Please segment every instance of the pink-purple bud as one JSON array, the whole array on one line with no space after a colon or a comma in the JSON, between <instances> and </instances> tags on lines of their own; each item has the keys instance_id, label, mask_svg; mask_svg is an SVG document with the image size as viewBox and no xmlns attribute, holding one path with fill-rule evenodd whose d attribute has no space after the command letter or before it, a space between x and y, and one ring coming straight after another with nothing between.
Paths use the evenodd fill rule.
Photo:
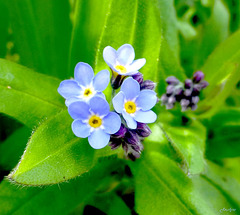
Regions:
<instances>
[{"instance_id":1,"label":"pink-purple bud","mask_svg":"<svg viewBox=\"0 0 240 215\"><path fill-rule=\"evenodd\" d=\"M193 78L193 82L198 83L202 80L204 79L204 73L202 71L198 71L194 73Z\"/></svg>"},{"instance_id":2,"label":"pink-purple bud","mask_svg":"<svg viewBox=\"0 0 240 215\"><path fill-rule=\"evenodd\" d=\"M141 85L143 81L143 75L139 72L131 77L134 79Z\"/></svg>"},{"instance_id":3,"label":"pink-purple bud","mask_svg":"<svg viewBox=\"0 0 240 215\"><path fill-rule=\"evenodd\" d=\"M179 80L175 77L173 76L171 76L167 78L166 81L168 84L173 85L178 85L179 84Z\"/></svg>"},{"instance_id":4,"label":"pink-purple bud","mask_svg":"<svg viewBox=\"0 0 240 215\"><path fill-rule=\"evenodd\" d=\"M144 123L139 123L138 121L137 125L137 129L136 130L137 134L141 137L148 137L151 133L151 131L149 127Z\"/></svg>"},{"instance_id":5,"label":"pink-purple bud","mask_svg":"<svg viewBox=\"0 0 240 215\"><path fill-rule=\"evenodd\" d=\"M151 90L155 90L154 89L156 85L153 81L147 80L143 81L143 82L140 86L141 90L147 89Z\"/></svg>"}]
</instances>

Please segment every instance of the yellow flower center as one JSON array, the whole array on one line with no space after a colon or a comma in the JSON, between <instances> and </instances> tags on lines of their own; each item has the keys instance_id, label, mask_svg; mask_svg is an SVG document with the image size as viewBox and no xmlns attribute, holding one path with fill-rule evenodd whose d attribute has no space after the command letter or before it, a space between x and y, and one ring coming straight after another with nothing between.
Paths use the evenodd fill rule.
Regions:
<instances>
[{"instance_id":1,"label":"yellow flower center","mask_svg":"<svg viewBox=\"0 0 240 215\"><path fill-rule=\"evenodd\" d=\"M93 93L90 88L86 88L83 94L85 96L83 97L88 97L92 95Z\"/></svg>"},{"instance_id":2,"label":"yellow flower center","mask_svg":"<svg viewBox=\"0 0 240 215\"><path fill-rule=\"evenodd\" d=\"M120 65L116 65L118 66L115 66L115 70L116 69L122 73L126 73L127 71L127 70L124 66Z\"/></svg>"},{"instance_id":3,"label":"yellow flower center","mask_svg":"<svg viewBox=\"0 0 240 215\"><path fill-rule=\"evenodd\" d=\"M131 114L136 112L136 104L132 101L127 101L124 106L127 113Z\"/></svg>"},{"instance_id":4,"label":"yellow flower center","mask_svg":"<svg viewBox=\"0 0 240 215\"><path fill-rule=\"evenodd\" d=\"M91 127L96 128L100 127L102 124L102 119L100 117L96 115L92 115L89 120L89 122L88 122Z\"/></svg>"}]
</instances>

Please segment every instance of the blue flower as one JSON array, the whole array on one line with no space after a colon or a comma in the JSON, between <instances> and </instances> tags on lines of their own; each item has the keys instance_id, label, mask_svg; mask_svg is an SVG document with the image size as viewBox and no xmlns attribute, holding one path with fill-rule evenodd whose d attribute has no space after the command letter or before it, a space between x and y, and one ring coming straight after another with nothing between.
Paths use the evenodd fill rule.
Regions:
<instances>
[{"instance_id":1,"label":"blue flower","mask_svg":"<svg viewBox=\"0 0 240 215\"><path fill-rule=\"evenodd\" d=\"M138 70L143 67L146 62L147 61L143 58L136 60L134 60L135 56L135 53L133 47L129 44L123 44L117 51L113 48L110 46L105 47L103 51L103 57L105 61L112 70L120 75L125 75L123 76L132 75L138 73Z\"/></svg>"},{"instance_id":2,"label":"blue flower","mask_svg":"<svg viewBox=\"0 0 240 215\"><path fill-rule=\"evenodd\" d=\"M154 112L150 110L156 103L157 102L157 98L156 93L152 90L148 90L148 89L140 91L140 86L138 82L131 77L130 77L126 79L125 79L121 87L120 91L113 99L113 105L116 112L121 113L126 121L127 125L130 129L136 129L137 127L137 122L144 123L152 123L156 120L157 116Z\"/></svg>"},{"instance_id":3,"label":"blue flower","mask_svg":"<svg viewBox=\"0 0 240 215\"><path fill-rule=\"evenodd\" d=\"M69 106L72 102L79 101L83 101L88 102L91 98L95 96L99 96L105 98L104 93L103 95L102 91L105 90L109 83L110 79L110 74L108 70L104 70L100 71L94 78L94 73L92 68L89 64L81 62L79 62L76 66L74 72L74 76L75 80L65 80L61 82L59 87L58 90L59 94L63 96L66 100L66 105Z\"/></svg>"},{"instance_id":4,"label":"blue flower","mask_svg":"<svg viewBox=\"0 0 240 215\"><path fill-rule=\"evenodd\" d=\"M110 134L116 133L119 129L121 125L121 120L118 114L114 112L110 112L109 105L105 99L96 96L91 99L88 103L81 101L74 102L69 105L68 110L69 114L74 120L72 124L72 129L74 134L79 137L84 138L88 137L89 144L95 149L100 149L106 146L109 142L110 138Z\"/></svg>"}]
</instances>

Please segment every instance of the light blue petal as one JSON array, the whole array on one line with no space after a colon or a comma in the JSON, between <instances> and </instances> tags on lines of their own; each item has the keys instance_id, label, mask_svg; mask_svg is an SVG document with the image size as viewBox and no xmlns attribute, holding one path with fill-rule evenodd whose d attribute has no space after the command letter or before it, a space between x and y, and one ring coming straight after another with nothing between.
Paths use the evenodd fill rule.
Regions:
<instances>
[{"instance_id":1,"label":"light blue petal","mask_svg":"<svg viewBox=\"0 0 240 215\"><path fill-rule=\"evenodd\" d=\"M75 79L80 85L87 86L91 83L94 76L94 73L92 68L89 64L81 62L79 62L76 66L74 72L74 77Z\"/></svg>"},{"instance_id":2,"label":"light blue petal","mask_svg":"<svg viewBox=\"0 0 240 215\"><path fill-rule=\"evenodd\" d=\"M146 123L152 123L156 121L157 117L157 115L152 111L151 110L147 111L142 111L140 110L136 112L134 118L137 122Z\"/></svg>"},{"instance_id":3,"label":"light blue petal","mask_svg":"<svg viewBox=\"0 0 240 215\"><path fill-rule=\"evenodd\" d=\"M131 64L133 61L135 57L135 53L133 47L129 44L125 44L121 46L117 51L117 60L120 64L124 66L125 65Z\"/></svg>"},{"instance_id":4,"label":"light blue petal","mask_svg":"<svg viewBox=\"0 0 240 215\"><path fill-rule=\"evenodd\" d=\"M125 97L124 93L120 91L112 100L113 106L116 111L116 112L121 113L122 113L124 106L124 101Z\"/></svg>"},{"instance_id":5,"label":"light blue petal","mask_svg":"<svg viewBox=\"0 0 240 215\"><path fill-rule=\"evenodd\" d=\"M128 77L128 78L124 80L122 85L121 87L121 91L124 93L127 100L131 100L138 96L140 92L140 87L138 82L131 77Z\"/></svg>"},{"instance_id":6,"label":"light blue petal","mask_svg":"<svg viewBox=\"0 0 240 215\"><path fill-rule=\"evenodd\" d=\"M106 99L105 95L101 92L99 92L94 95L102 98L106 100Z\"/></svg>"},{"instance_id":7,"label":"light blue petal","mask_svg":"<svg viewBox=\"0 0 240 215\"><path fill-rule=\"evenodd\" d=\"M130 70L128 71L137 71L142 68L145 64L146 63L146 59L144 58L136 60L130 65L129 65L128 69Z\"/></svg>"},{"instance_id":8,"label":"light blue petal","mask_svg":"<svg viewBox=\"0 0 240 215\"><path fill-rule=\"evenodd\" d=\"M107 116L103 118L103 121L104 131L109 134L113 134L117 132L120 128L121 124L121 119L119 115L118 114L114 112L110 112Z\"/></svg>"},{"instance_id":9,"label":"light blue petal","mask_svg":"<svg viewBox=\"0 0 240 215\"><path fill-rule=\"evenodd\" d=\"M82 101L82 99L78 97L72 97L67 99L66 99L65 103L67 107L72 103L78 101Z\"/></svg>"},{"instance_id":10,"label":"light blue petal","mask_svg":"<svg viewBox=\"0 0 240 215\"><path fill-rule=\"evenodd\" d=\"M58 86L58 91L60 95L64 97L66 99L70 97L76 96L80 95L81 88L75 80L65 80L61 82L59 88Z\"/></svg>"},{"instance_id":11,"label":"light blue petal","mask_svg":"<svg viewBox=\"0 0 240 215\"><path fill-rule=\"evenodd\" d=\"M96 149L100 149L103 148L108 145L110 139L110 135L105 133L102 129L96 129L98 130L94 130L90 136L88 138L89 144L90 144L92 148Z\"/></svg>"},{"instance_id":12,"label":"light blue petal","mask_svg":"<svg viewBox=\"0 0 240 215\"><path fill-rule=\"evenodd\" d=\"M74 134L78 137L85 138L89 136L90 134L90 128L87 124L82 122L81 120L77 119L78 120L74 120L72 124L72 129Z\"/></svg>"},{"instance_id":13,"label":"light blue petal","mask_svg":"<svg viewBox=\"0 0 240 215\"><path fill-rule=\"evenodd\" d=\"M102 91L105 90L109 83L110 79L110 72L107 70L103 70L101 71L94 77L93 81L93 85L94 89L98 91Z\"/></svg>"},{"instance_id":14,"label":"light blue petal","mask_svg":"<svg viewBox=\"0 0 240 215\"><path fill-rule=\"evenodd\" d=\"M103 56L104 60L108 65L108 66L112 68L115 65L117 57L117 53L115 49L114 49L110 46L108 46L104 48L103 52Z\"/></svg>"},{"instance_id":15,"label":"light blue petal","mask_svg":"<svg viewBox=\"0 0 240 215\"><path fill-rule=\"evenodd\" d=\"M142 90L139 95L137 99L136 100L137 107L141 108L144 111L150 110L156 103L157 102L157 98L156 93L152 90Z\"/></svg>"},{"instance_id":16,"label":"light blue petal","mask_svg":"<svg viewBox=\"0 0 240 215\"><path fill-rule=\"evenodd\" d=\"M71 103L68 108L68 111L70 115L73 119L82 119L80 120L88 119L88 118L90 114L89 110L90 108L88 104L84 102L80 101L76 101L78 102Z\"/></svg>"},{"instance_id":17,"label":"light blue petal","mask_svg":"<svg viewBox=\"0 0 240 215\"><path fill-rule=\"evenodd\" d=\"M136 129L137 127L137 122L132 118L134 117L132 117L124 111L123 111L122 115L123 113L123 118L124 118L126 122L128 127L131 129Z\"/></svg>"},{"instance_id":18,"label":"light blue petal","mask_svg":"<svg viewBox=\"0 0 240 215\"><path fill-rule=\"evenodd\" d=\"M90 101L89 104L92 112L99 115L99 116L103 116L108 114L110 110L108 102L104 99L98 96L95 96L97 97L93 97Z\"/></svg>"}]
</instances>

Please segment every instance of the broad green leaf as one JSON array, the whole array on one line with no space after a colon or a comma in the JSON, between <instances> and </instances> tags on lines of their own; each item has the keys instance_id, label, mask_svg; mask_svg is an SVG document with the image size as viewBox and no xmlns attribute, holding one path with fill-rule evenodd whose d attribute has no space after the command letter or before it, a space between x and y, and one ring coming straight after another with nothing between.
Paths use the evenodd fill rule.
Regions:
<instances>
[{"instance_id":1,"label":"broad green leaf","mask_svg":"<svg viewBox=\"0 0 240 215\"><path fill-rule=\"evenodd\" d=\"M235 157L240 156L240 141L239 143L240 137L240 109L238 108L226 108L214 115L214 116L209 123L208 127L209 131L206 152L207 157L210 159L221 159L227 157Z\"/></svg>"},{"instance_id":2,"label":"broad green leaf","mask_svg":"<svg viewBox=\"0 0 240 215\"><path fill-rule=\"evenodd\" d=\"M14 168L17 164L20 158L23 153L26 146L26 144L31 133L31 131L28 127L22 126L24 127L19 128L2 143L0 145L0 166L1 166L6 170L10 170Z\"/></svg>"},{"instance_id":3,"label":"broad green leaf","mask_svg":"<svg viewBox=\"0 0 240 215\"><path fill-rule=\"evenodd\" d=\"M103 184L109 183L108 186L112 184L116 183L116 179L109 173L113 170L117 170L122 163L123 162L117 162L109 161L107 162L103 162L95 168L82 176L70 181L70 183L65 183L42 188L38 187L21 187L21 189L17 186L10 183L9 181L5 180L0 184L0 203L1 201L0 214L3 215L19 215L23 214L28 215L37 214L41 215L44 214L48 215L57 214L66 215L68 214L81 204L85 204L88 200L90 198L97 193Z\"/></svg>"},{"instance_id":4,"label":"broad green leaf","mask_svg":"<svg viewBox=\"0 0 240 215\"><path fill-rule=\"evenodd\" d=\"M24 65L43 73L56 76L60 78L64 78L68 77L67 71L71 29L70 14L70 6L68 0L64 0L60 2L53 0L44 0L40 1L30 0L15 0L11 1L7 1L8 7L10 11L10 19L14 37L14 42L17 47L18 52L20 56L20 62Z\"/></svg>"},{"instance_id":5,"label":"broad green leaf","mask_svg":"<svg viewBox=\"0 0 240 215\"><path fill-rule=\"evenodd\" d=\"M29 141L26 149L17 167L12 171L8 177L16 183L28 185L41 185L52 184L62 182L82 174L90 170L97 162L100 157L112 155L117 153L117 151L112 151L108 146L103 149L97 150L93 149L88 143L87 138L83 139L76 137L73 133L71 127L72 120L67 111L63 111L42 123L33 133Z\"/></svg>"},{"instance_id":6,"label":"broad green leaf","mask_svg":"<svg viewBox=\"0 0 240 215\"><path fill-rule=\"evenodd\" d=\"M159 210L163 214L182 214L186 215L188 214L213 215L218 214L219 210L224 207L227 208L236 208L236 202L231 200L232 196L227 196L222 190L222 188L215 186L211 181L210 183L208 176L204 177L197 175L192 178L188 178L174 162L163 155L155 151L145 153L136 163L130 163L131 168L135 177L135 196L136 211L140 214L159 214ZM219 177L216 174L215 177Z\"/></svg>"},{"instance_id":7,"label":"broad green leaf","mask_svg":"<svg viewBox=\"0 0 240 215\"><path fill-rule=\"evenodd\" d=\"M144 78L152 80L164 84L164 79L170 75L175 75L180 78L184 76L178 61L178 42L176 24L176 20L173 7L173 1L157 1L153 0L149 1L137 0L125 2L121 1L113 0L109 2L109 6L105 23L98 45L95 63L95 67L97 71L107 68L106 64L103 60L102 54L105 47L109 45L116 49L117 49L122 45L126 43L132 44L135 50L136 58L146 58L147 62L145 66L139 71L144 74ZM124 16L116 16L120 11L124 11Z\"/></svg>"},{"instance_id":8,"label":"broad green leaf","mask_svg":"<svg viewBox=\"0 0 240 215\"><path fill-rule=\"evenodd\" d=\"M73 29L72 34L69 61L70 64L69 69L69 74L73 74L73 70L76 64L80 61L85 62L94 67L95 54L97 51L98 41L100 37L103 27L104 29L104 24L106 17L108 6L109 8L111 4L109 1L105 0L98 1L92 0L85 1L81 0L77 0L76 3Z\"/></svg>"},{"instance_id":9,"label":"broad green leaf","mask_svg":"<svg viewBox=\"0 0 240 215\"><path fill-rule=\"evenodd\" d=\"M172 147L182 156L187 166L189 174L197 174L201 173L204 169L204 156L205 148L206 132L206 128L198 121L194 119L189 122L189 124L185 125L180 124L177 120L177 115L171 115L166 113L159 114L159 125L164 132L170 142Z\"/></svg>"},{"instance_id":10,"label":"broad green leaf","mask_svg":"<svg viewBox=\"0 0 240 215\"><path fill-rule=\"evenodd\" d=\"M0 112L8 115L15 118L15 119L32 128L32 127L37 125L43 120L47 117L55 114L59 112L63 107L63 100L57 91L58 85L59 87L60 80L38 73L34 72L27 68L11 62L6 60L0 59Z\"/></svg>"}]
</instances>

